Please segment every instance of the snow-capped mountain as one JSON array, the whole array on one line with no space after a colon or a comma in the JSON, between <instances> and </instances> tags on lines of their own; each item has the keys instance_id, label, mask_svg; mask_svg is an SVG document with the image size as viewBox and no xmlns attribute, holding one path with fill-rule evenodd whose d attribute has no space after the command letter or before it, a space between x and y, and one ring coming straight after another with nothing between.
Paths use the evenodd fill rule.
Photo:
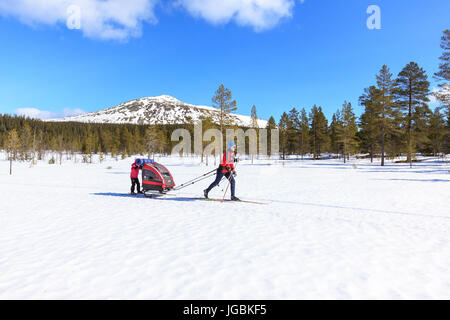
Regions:
<instances>
[{"instance_id":1,"label":"snow-capped mountain","mask_svg":"<svg viewBox=\"0 0 450 320\"><path fill-rule=\"evenodd\" d=\"M210 116L213 120L217 119L219 110L213 107L192 105L180 101L170 96L163 95L154 97L147 97L129 101L114 107L103 110L70 117L48 120L51 121L97 123L158 124L182 124L191 121L199 120ZM247 127L251 126L251 117L242 115L232 114L231 117L233 122L238 125ZM259 119L258 124L260 128L266 127L267 121Z\"/></svg>"}]
</instances>

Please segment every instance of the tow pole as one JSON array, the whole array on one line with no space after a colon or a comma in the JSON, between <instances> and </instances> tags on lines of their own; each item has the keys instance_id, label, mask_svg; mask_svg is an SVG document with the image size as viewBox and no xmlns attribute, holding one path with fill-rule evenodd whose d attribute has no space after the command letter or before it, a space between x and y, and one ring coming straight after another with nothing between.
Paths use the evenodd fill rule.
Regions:
<instances>
[{"instance_id":1,"label":"tow pole","mask_svg":"<svg viewBox=\"0 0 450 320\"><path fill-rule=\"evenodd\" d=\"M213 170L195 178L184 183L172 189L172 190L177 191L201 181L214 175L217 170L218 169L215 169Z\"/></svg>"}]
</instances>

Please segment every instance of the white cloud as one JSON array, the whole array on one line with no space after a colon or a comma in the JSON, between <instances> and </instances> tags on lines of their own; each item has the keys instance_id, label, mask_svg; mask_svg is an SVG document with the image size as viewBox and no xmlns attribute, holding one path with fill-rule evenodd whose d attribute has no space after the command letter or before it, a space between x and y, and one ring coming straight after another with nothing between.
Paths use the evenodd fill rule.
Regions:
<instances>
[{"instance_id":1,"label":"white cloud","mask_svg":"<svg viewBox=\"0 0 450 320\"><path fill-rule=\"evenodd\" d=\"M73 12L68 9L77 6L80 10L80 14L81 30L85 36L92 38L125 40L131 37L140 37L142 30L142 23L145 22L155 23L154 6L158 0L0 0L0 15L17 17L21 22L32 25L42 24L51 25L59 24L65 26L73 16Z\"/></svg>"},{"instance_id":2,"label":"white cloud","mask_svg":"<svg viewBox=\"0 0 450 320\"><path fill-rule=\"evenodd\" d=\"M31 118L45 120L50 119L54 119L72 116L78 115L86 113L86 112L80 109L74 109L66 108L61 112L55 112L42 110L35 108L19 108L14 111L14 114L22 116L30 117Z\"/></svg>"},{"instance_id":3,"label":"white cloud","mask_svg":"<svg viewBox=\"0 0 450 320\"><path fill-rule=\"evenodd\" d=\"M18 19L23 23L34 26L39 25L59 25L65 27L80 29L85 36L91 38L125 40L131 37L140 37L142 33L142 23L157 23L154 11L156 4L164 2L160 0L0 0L0 16L10 16ZM213 24L222 24L234 21L239 25L252 27L256 31L267 30L277 25L282 19L290 18L296 1L292 0L169 0L165 3L175 4L178 8L182 8L195 17L199 17ZM297 1L303 4L303 0Z\"/></svg>"},{"instance_id":4,"label":"white cloud","mask_svg":"<svg viewBox=\"0 0 450 320\"><path fill-rule=\"evenodd\" d=\"M272 28L279 23L282 19L291 17L293 8L295 4L295 0L177 0L178 5L184 7L188 12L194 16L202 18L213 24L222 24L234 21L239 25L252 27L257 31L261 31Z\"/></svg>"}]
</instances>

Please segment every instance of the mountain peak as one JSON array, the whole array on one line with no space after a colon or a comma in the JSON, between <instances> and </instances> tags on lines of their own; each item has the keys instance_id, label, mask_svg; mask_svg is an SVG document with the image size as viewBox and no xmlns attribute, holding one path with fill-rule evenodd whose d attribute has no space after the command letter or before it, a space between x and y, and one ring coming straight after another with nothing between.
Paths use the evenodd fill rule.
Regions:
<instances>
[{"instance_id":1,"label":"mountain peak","mask_svg":"<svg viewBox=\"0 0 450 320\"><path fill-rule=\"evenodd\" d=\"M105 123L132 124L144 124L148 125L159 124L184 124L193 121L197 121L209 117L217 121L219 110L215 108L207 106L201 106L184 103L173 97L168 95L160 95L160 96L140 98L126 102L114 107L99 111L60 119L53 119L48 121L69 122ZM233 122L238 126L251 127L251 117L243 115L231 114L230 116ZM261 129L267 125L267 121L258 119L258 125Z\"/></svg>"},{"instance_id":2,"label":"mountain peak","mask_svg":"<svg viewBox=\"0 0 450 320\"><path fill-rule=\"evenodd\" d=\"M180 103L181 101L169 95L159 95L161 96L148 97L147 99L151 100L164 101L171 102Z\"/></svg>"}]
</instances>

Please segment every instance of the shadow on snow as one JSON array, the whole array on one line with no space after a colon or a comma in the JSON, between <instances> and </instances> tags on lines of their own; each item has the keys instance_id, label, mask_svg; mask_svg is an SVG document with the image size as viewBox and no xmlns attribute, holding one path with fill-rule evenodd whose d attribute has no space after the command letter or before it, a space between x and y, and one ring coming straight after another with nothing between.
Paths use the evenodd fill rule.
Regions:
<instances>
[{"instance_id":1,"label":"shadow on snow","mask_svg":"<svg viewBox=\"0 0 450 320\"><path fill-rule=\"evenodd\" d=\"M178 197L173 197L161 198L165 196L164 195L160 195L158 194L150 196L147 197L142 194L134 195L123 193L104 192L100 193L91 193L91 195L100 196L110 197L129 198L149 199L154 200L159 200L178 201L191 202L199 200L203 200L201 199L190 198Z\"/></svg>"},{"instance_id":2,"label":"shadow on snow","mask_svg":"<svg viewBox=\"0 0 450 320\"><path fill-rule=\"evenodd\" d=\"M450 182L450 180L440 179L407 179L394 178L390 179L374 179L372 180L390 181L404 181L421 182Z\"/></svg>"}]
</instances>

